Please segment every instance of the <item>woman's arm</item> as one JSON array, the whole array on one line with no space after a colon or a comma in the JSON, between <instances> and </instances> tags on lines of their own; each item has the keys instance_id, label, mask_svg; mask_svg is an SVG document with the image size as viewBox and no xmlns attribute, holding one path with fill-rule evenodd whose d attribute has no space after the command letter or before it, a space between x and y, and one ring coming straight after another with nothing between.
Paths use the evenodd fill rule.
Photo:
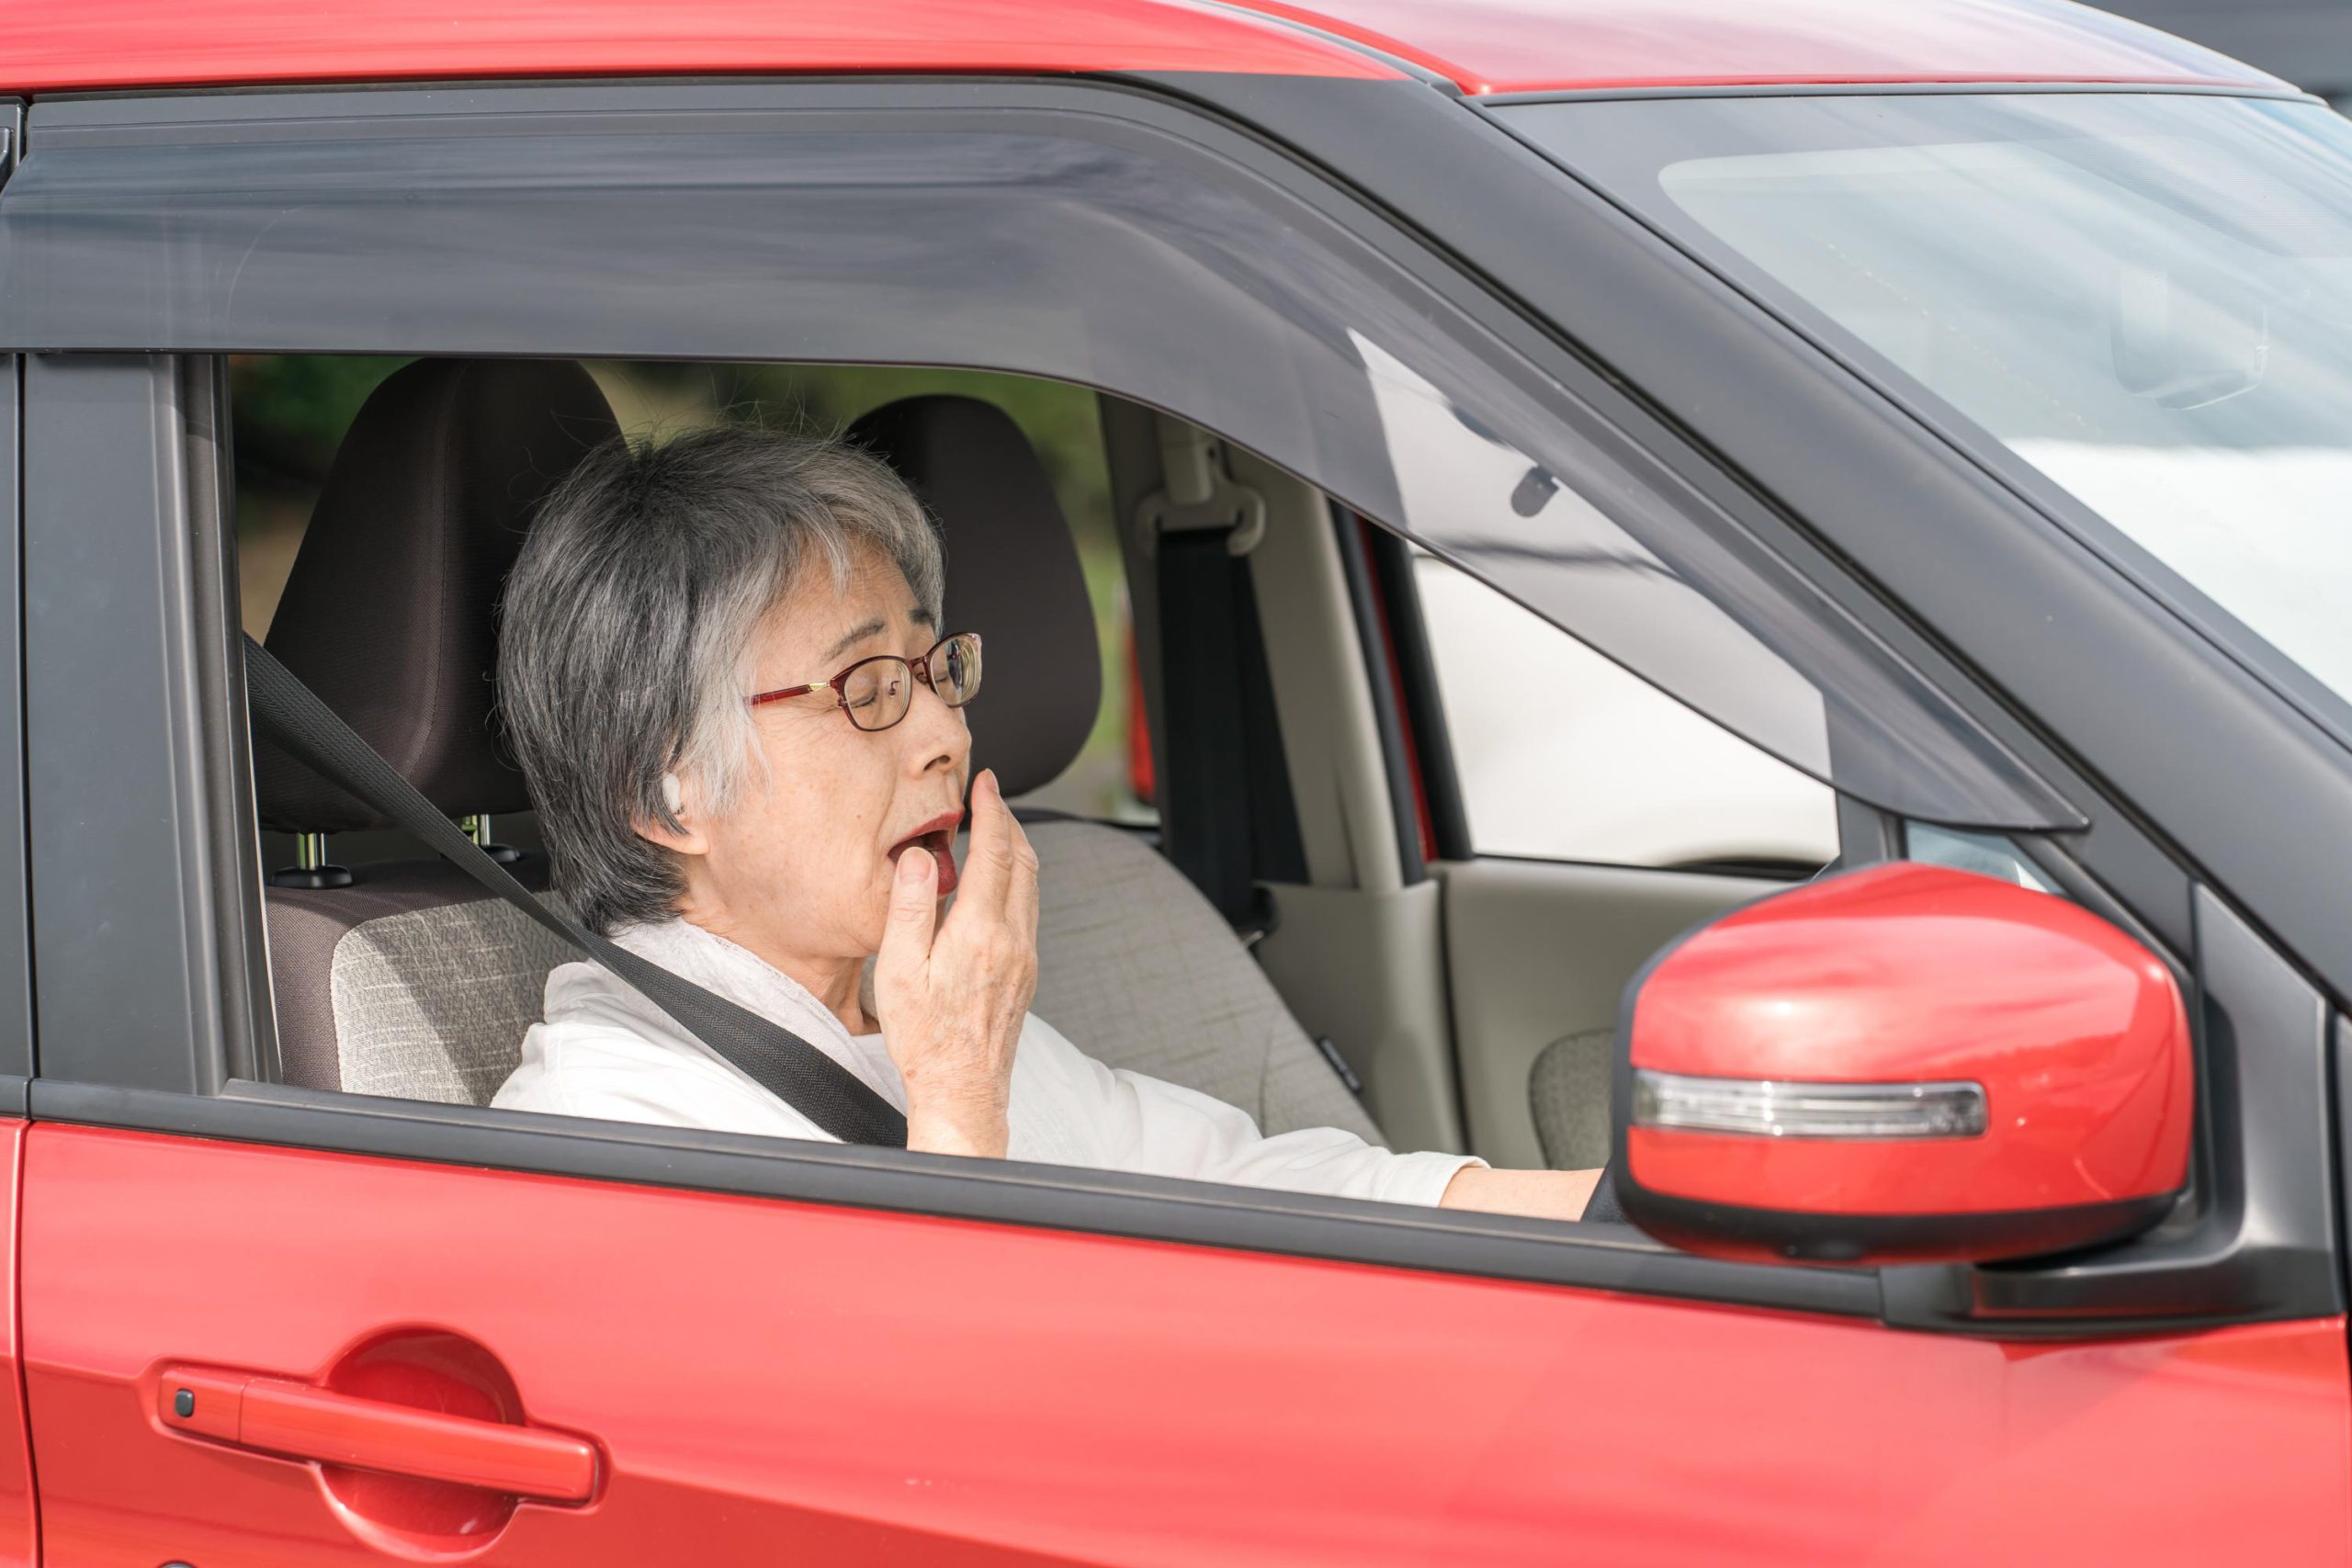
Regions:
<instances>
[{"instance_id":1,"label":"woman's arm","mask_svg":"<svg viewBox=\"0 0 2352 1568\"><path fill-rule=\"evenodd\" d=\"M1441 1207L1506 1213L1567 1221L1579 1220L1602 1173L1599 1168L1571 1171L1502 1170L1468 1166L1455 1174L1440 1199Z\"/></svg>"}]
</instances>

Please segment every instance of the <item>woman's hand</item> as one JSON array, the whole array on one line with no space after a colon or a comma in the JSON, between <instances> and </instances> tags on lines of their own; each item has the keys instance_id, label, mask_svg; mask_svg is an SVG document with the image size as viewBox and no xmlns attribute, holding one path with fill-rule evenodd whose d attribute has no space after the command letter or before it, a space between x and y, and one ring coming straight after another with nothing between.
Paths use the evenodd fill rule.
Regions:
<instances>
[{"instance_id":1,"label":"woman's hand","mask_svg":"<svg viewBox=\"0 0 2352 1568\"><path fill-rule=\"evenodd\" d=\"M917 847L901 852L895 867L889 913L875 971L875 1000L887 1050L907 1086L910 1149L1001 1158L1006 1151L1009 1092L1014 1055L1036 981L1037 857L1003 799L993 771L983 771L972 785L972 827L956 901L944 922L938 921L937 869L933 855Z\"/></svg>"}]
</instances>

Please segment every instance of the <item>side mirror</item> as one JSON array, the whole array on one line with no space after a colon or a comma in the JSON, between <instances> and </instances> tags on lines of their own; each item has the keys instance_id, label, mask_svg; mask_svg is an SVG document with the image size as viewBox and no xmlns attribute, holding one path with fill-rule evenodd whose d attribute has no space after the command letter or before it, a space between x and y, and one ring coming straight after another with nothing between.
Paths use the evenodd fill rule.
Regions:
<instances>
[{"instance_id":1,"label":"side mirror","mask_svg":"<svg viewBox=\"0 0 2352 1568\"><path fill-rule=\"evenodd\" d=\"M1975 874L1900 862L1837 875L1746 907L1678 941L1633 981L1620 1033L1613 1111L1618 1193L1627 1218L1659 1239L1704 1256L1847 1263L1987 1261L2061 1251L2132 1235L2163 1216L2186 1181L2193 1114L2193 1070L2187 1013L2170 969L2122 931L2064 899Z\"/></svg>"}]
</instances>

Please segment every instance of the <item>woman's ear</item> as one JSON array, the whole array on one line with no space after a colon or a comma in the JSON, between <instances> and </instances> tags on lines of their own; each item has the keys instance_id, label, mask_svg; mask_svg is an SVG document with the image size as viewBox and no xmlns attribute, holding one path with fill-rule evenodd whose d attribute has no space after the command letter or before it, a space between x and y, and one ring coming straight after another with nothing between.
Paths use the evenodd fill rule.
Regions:
<instances>
[{"instance_id":1,"label":"woman's ear","mask_svg":"<svg viewBox=\"0 0 2352 1568\"><path fill-rule=\"evenodd\" d=\"M686 784L675 772L664 772L660 785L664 805L674 828L656 815L639 819L633 826L639 837L679 854L698 855L707 852L707 840L697 819L697 805Z\"/></svg>"}]
</instances>

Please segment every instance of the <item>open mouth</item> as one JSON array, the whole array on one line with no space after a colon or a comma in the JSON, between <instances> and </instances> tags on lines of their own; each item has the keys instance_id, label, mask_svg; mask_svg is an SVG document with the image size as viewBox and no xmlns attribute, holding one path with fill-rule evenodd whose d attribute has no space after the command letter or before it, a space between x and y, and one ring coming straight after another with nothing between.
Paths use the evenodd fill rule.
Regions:
<instances>
[{"instance_id":1,"label":"open mouth","mask_svg":"<svg viewBox=\"0 0 2352 1568\"><path fill-rule=\"evenodd\" d=\"M894 864L901 852L911 850L931 853L937 867L937 894L944 897L955 890L959 876L952 852L954 838L964 818L960 809L944 813L920 827L917 830L891 846L888 857Z\"/></svg>"}]
</instances>

